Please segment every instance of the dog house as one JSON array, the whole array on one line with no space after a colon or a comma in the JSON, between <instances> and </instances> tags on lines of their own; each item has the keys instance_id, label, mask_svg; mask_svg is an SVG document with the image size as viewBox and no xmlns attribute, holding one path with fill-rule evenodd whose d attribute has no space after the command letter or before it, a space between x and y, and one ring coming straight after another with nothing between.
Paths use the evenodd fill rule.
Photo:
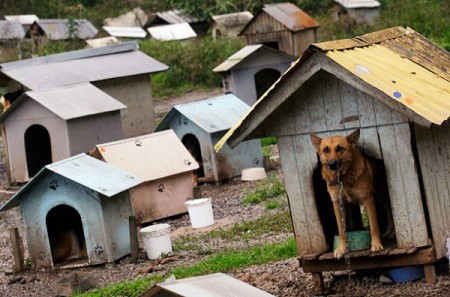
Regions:
<instances>
[{"instance_id":1,"label":"dog house","mask_svg":"<svg viewBox=\"0 0 450 297\"><path fill-rule=\"evenodd\" d=\"M237 37L238 35L245 26L254 16L248 11L239 12L219 15L212 15L213 22L210 29L212 34L212 38L219 38L223 36Z\"/></svg>"},{"instance_id":2,"label":"dog house","mask_svg":"<svg viewBox=\"0 0 450 297\"><path fill-rule=\"evenodd\" d=\"M287 70L295 58L283 52L260 44L261 45L252 45L246 46L231 56L220 65L213 69L214 72L218 73L222 76L223 88L226 93L232 93L249 105L253 105L259 97L263 95L266 90Z\"/></svg>"},{"instance_id":3,"label":"dog house","mask_svg":"<svg viewBox=\"0 0 450 297\"><path fill-rule=\"evenodd\" d=\"M19 59L22 57L21 43L25 35L24 29L20 23L16 21L0 21L0 62L4 62Z\"/></svg>"},{"instance_id":4,"label":"dog house","mask_svg":"<svg viewBox=\"0 0 450 297\"><path fill-rule=\"evenodd\" d=\"M7 202L1 207L0 212L19 206L25 226L29 253L33 268L48 267L84 266L112 262L130 253L129 216L133 216L128 190L142 182L140 178L120 169L83 154L72 157L46 166Z\"/></svg>"},{"instance_id":5,"label":"dog house","mask_svg":"<svg viewBox=\"0 0 450 297\"><path fill-rule=\"evenodd\" d=\"M241 100L232 94L221 96L204 100L177 105L172 108L155 130L158 131L172 129L198 163L200 167L196 173L200 182L218 182L241 174L242 169L252 167L263 167L263 162L260 141L259 139L244 142L232 149L227 146L220 152L216 153L213 147L215 143L225 135L225 134L240 117L248 111L249 106Z\"/></svg>"},{"instance_id":6,"label":"dog house","mask_svg":"<svg viewBox=\"0 0 450 297\"><path fill-rule=\"evenodd\" d=\"M187 212L185 201L194 197L193 188L194 184L193 171L199 167L196 162L172 130L159 132L109 143L97 145L92 156L130 172L144 180L144 183L129 190L133 208L134 215L141 224L147 222Z\"/></svg>"},{"instance_id":7,"label":"dog house","mask_svg":"<svg viewBox=\"0 0 450 297\"><path fill-rule=\"evenodd\" d=\"M379 17L381 4L375 0L367 0L363 1L357 0L333 0L329 5L332 15L333 21L340 21L338 20L348 21L348 18L355 21L359 24L367 23L368 24L374 24L378 17Z\"/></svg>"},{"instance_id":8,"label":"dog house","mask_svg":"<svg viewBox=\"0 0 450 297\"><path fill-rule=\"evenodd\" d=\"M245 37L246 45L262 44L296 57L300 56L305 49L311 44L316 42L316 31L319 26L318 22L295 5L291 3L279 3L277 4L266 4L241 31L239 35Z\"/></svg>"},{"instance_id":9,"label":"dog house","mask_svg":"<svg viewBox=\"0 0 450 297\"><path fill-rule=\"evenodd\" d=\"M449 180L450 99L449 53L409 28L396 27L368 34L351 39L312 44L307 51L228 133L217 145L216 150L226 140L232 147L245 140L269 136L277 136L300 263L304 271L313 273L313 278L318 286L322 285L321 271L377 268L424 264L426 281L435 281L434 262L445 256L445 240L450 235ZM385 250L373 254L370 250L350 252L347 256L350 260L350 265L343 259L334 259L328 230L336 227L326 217L334 218L332 210L325 212L331 203L324 185L319 175L315 174L319 166L317 154L309 138L309 132L323 136L336 135L347 135L356 128L361 128L360 147L369 155L378 159L384 163L395 228L396 239L393 243L383 242Z\"/></svg>"}]
</instances>

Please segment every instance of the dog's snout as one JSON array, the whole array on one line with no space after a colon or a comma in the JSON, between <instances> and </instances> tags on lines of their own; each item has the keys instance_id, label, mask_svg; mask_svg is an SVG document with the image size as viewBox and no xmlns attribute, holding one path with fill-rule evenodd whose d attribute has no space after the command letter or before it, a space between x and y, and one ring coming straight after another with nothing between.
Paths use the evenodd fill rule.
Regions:
<instances>
[{"instance_id":1,"label":"dog's snout","mask_svg":"<svg viewBox=\"0 0 450 297\"><path fill-rule=\"evenodd\" d=\"M340 162L337 160L329 160L331 161L327 162L327 167L328 165L329 170L336 171L338 170L340 166Z\"/></svg>"}]
</instances>

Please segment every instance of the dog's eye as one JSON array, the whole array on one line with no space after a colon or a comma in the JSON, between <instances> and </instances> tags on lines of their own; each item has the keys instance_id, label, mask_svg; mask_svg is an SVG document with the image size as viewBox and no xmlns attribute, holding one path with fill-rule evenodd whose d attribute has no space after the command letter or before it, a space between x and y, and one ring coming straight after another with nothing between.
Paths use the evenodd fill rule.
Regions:
<instances>
[{"instance_id":1,"label":"dog's eye","mask_svg":"<svg viewBox=\"0 0 450 297\"><path fill-rule=\"evenodd\" d=\"M325 154L326 154L330 153L330 149L328 146L324 148L323 151Z\"/></svg>"},{"instance_id":2,"label":"dog's eye","mask_svg":"<svg viewBox=\"0 0 450 297\"><path fill-rule=\"evenodd\" d=\"M344 151L344 147L338 145L336 148L336 152L339 152L337 153L342 152Z\"/></svg>"}]
</instances>

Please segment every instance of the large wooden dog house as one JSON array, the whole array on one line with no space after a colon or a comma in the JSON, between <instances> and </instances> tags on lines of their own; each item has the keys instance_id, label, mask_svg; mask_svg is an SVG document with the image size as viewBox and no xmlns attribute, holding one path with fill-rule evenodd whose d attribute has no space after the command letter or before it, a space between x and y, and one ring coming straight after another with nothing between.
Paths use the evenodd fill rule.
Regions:
<instances>
[{"instance_id":1,"label":"large wooden dog house","mask_svg":"<svg viewBox=\"0 0 450 297\"><path fill-rule=\"evenodd\" d=\"M328 193L324 191L323 197L318 197L317 184L321 182L321 178L314 178L314 171L319 167L317 155L309 137L309 132L323 136L336 135L346 135L360 127L362 135L359 144L366 153L384 162L395 227L396 241L381 252L373 253L369 250L348 253L351 263L350 270L424 264L426 280L431 282L435 280L434 262L446 255L445 241L450 234L450 197L449 158L450 124L448 120L450 115L450 55L413 30L397 27L368 34L351 39L314 44L306 52L227 134L217 145L216 150L226 140L232 147L244 140L269 136L277 136L283 170L300 262L305 272L311 272L318 285L322 284L321 272L329 270L346 270L348 266L344 259L333 259L332 244L326 234L331 225L325 225L323 215Z\"/></svg>"},{"instance_id":2,"label":"large wooden dog house","mask_svg":"<svg viewBox=\"0 0 450 297\"><path fill-rule=\"evenodd\" d=\"M193 158L172 130L168 130L109 143L97 145L93 156L110 164L116 166L134 174L144 180L142 184L130 190L133 212L139 223L143 223L187 212L185 201L194 197L193 187L194 183L193 171L199 167L197 162Z\"/></svg>"},{"instance_id":3,"label":"large wooden dog house","mask_svg":"<svg viewBox=\"0 0 450 297\"><path fill-rule=\"evenodd\" d=\"M130 253L129 217L133 215L128 190L142 182L140 178L120 169L83 154L72 157L46 166L18 192L0 208L3 211L20 206L23 220L25 225L29 253L33 268L46 267L91 265L112 262Z\"/></svg>"}]
</instances>

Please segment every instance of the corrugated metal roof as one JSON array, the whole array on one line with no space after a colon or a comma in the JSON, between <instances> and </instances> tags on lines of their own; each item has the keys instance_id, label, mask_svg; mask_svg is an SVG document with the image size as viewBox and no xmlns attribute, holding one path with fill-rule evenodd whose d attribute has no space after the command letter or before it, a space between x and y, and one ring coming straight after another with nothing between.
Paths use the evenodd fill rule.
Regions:
<instances>
[{"instance_id":1,"label":"corrugated metal roof","mask_svg":"<svg viewBox=\"0 0 450 297\"><path fill-rule=\"evenodd\" d=\"M193 29L192 29L188 23L181 23L177 24L164 25L160 26L148 27L147 29L153 39L164 41L177 40L182 40L196 37L197 35Z\"/></svg>"},{"instance_id":2,"label":"corrugated metal roof","mask_svg":"<svg viewBox=\"0 0 450 297\"><path fill-rule=\"evenodd\" d=\"M140 27L119 27L103 26L103 29L110 35L115 37L119 37L140 38L144 38L147 36L147 32L143 29Z\"/></svg>"},{"instance_id":3,"label":"corrugated metal roof","mask_svg":"<svg viewBox=\"0 0 450 297\"><path fill-rule=\"evenodd\" d=\"M15 21L1 21L0 19L0 40L14 40L12 39L20 40L24 38L25 34L24 30L22 26L19 22Z\"/></svg>"},{"instance_id":4,"label":"corrugated metal roof","mask_svg":"<svg viewBox=\"0 0 450 297\"><path fill-rule=\"evenodd\" d=\"M295 31L318 27L319 23L313 18L299 8L295 5L291 3L281 3L277 4L268 4L264 6L263 10L268 14L284 25L290 30Z\"/></svg>"},{"instance_id":5,"label":"corrugated metal roof","mask_svg":"<svg viewBox=\"0 0 450 297\"><path fill-rule=\"evenodd\" d=\"M171 119L177 112L180 113L186 117L208 133L213 133L226 130L232 127L234 123L238 120L247 112L250 107L248 105L233 94L228 94L208 99L176 105L172 108L155 131L163 130Z\"/></svg>"},{"instance_id":6,"label":"corrugated metal roof","mask_svg":"<svg viewBox=\"0 0 450 297\"><path fill-rule=\"evenodd\" d=\"M222 273L213 274L165 282L158 284L147 292L145 296L154 296L154 294L161 291L166 292L170 292L176 296L189 297L228 297L235 296L258 297L274 297L274 296L260 289Z\"/></svg>"},{"instance_id":7,"label":"corrugated metal roof","mask_svg":"<svg viewBox=\"0 0 450 297\"><path fill-rule=\"evenodd\" d=\"M155 15L169 24L187 23L191 23L198 22L198 20L197 19L182 13L180 10L172 10L168 11L162 12L157 12Z\"/></svg>"},{"instance_id":8,"label":"corrugated metal roof","mask_svg":"<svg viewBox=\"0 0 450 297\"><path fill-rule=\"evenodd\" d=\"M381 6L379 5L381 4L377 1L373 0L336 0L334 1L340 4L346 8L373 8Z\"/></svg>"},{"instance_id":9,"label":"corrugated metal roof","mask_svg":"<svg viewBox=\"0 0 450 297\"><path fill-rule=\"evenodd\" d=\"M70 59L70 55L66 54L69 60L65 60L65 56L55 56L53 60L50 55L44 59L33 61L34 59L23 60L18 63L6 63L1 65L3 74L19 82L31 90L35 90L49 88L57 87L85 82L92 82L109 79L164 71L169 67L139 51L122 51L115 53L108 50L116 46L94 49L87 49L80 52L79 57L74 53L74 59ZM93 56L83 55L84 51L95 54ZM102 55L95 55L96 52L104 54ZM116 47L121 48L121 43Z\"/></svg>"},{"instance_id":10,"label":"corrugated metal roof","mask_svg":"<svg viewBox=\"0 0 450 297\"><path fill-rule=\"evenodd\" d=\"M120 43L120 42L116 37L112 36L110 36L106 37L93 39L90 39L86 40L86 42L90 48L96 48L103 47L111 45Z\"/></svg>"},{"instance_id":11,"label":"corrugated metal roof","mask_svg":"<svg viewBox=\"0 0 450 297\"><path fill-rule=\"evenodd\" d=\"M222 26L227 27L225 28L234 27L245 26L253 17L253 15L248 11L242 11L244 12L230 13L231 14L216 15L212 16L212 19L216 22Z\"/></svg>"},{"instance_id":12,"label":"corrugated metal roof","mask_svg":"<svg viewBox=\"0 0 450 297\"><path fill-rule=\"evenodd\" d=\"M64 40L70 38L69 26L70 26L68 19L41 19L36 22L51 40ZM85 19L77 19L73 21L75 21L76 25L76 29L74 33L75 36L80 39L86 39L93 38L97 34L98 30L93 26L91 22Z\"/></svg>"},{"instance_id":13,"label":"corrugated metal roof","mask_svg":"<svg viewBox=\"0 0 450 297\"><path fill-rule=\"evenodd\" d=\"M105 196L110 197L129 189L142 183L143 180L132 174L121 169L86 155L83 153L69 158L46 166L34 177L1 207L0 211L8 210L19 205L19 198L24 193L43 176L45 172L50 171L65 177L75 182L93 190Z\"/></svg>"},{"instance_id":14,"label":"corrugated metal roof","mask_svg":"<svg viewBox=\"0 0 450 297\"><path fill-rule=\"evenodd\" d=\"M6 15L4 16L6 20L11 21L16 21L22 24L23 25L30 25L34 22L39 20L39 19L36 15L32 14L28 14L30 15Z\"/></svg>"},{"instance_id":15,"label":"corrugated metal roof","mask_svg":"<svg viewBox=\"0 0 450 297\"><path fill-rule=\"evenodd\" d=\"M118 110L126 108L126 106L104 92L89 83L80 84L62 87L59 88L25 92L23 95L36 101L51 111L64 120L66 120Z\"/></svg>"},{"instance_id":16,"label":"corrugated metal roof","mask_svg":"<svg viewBox=\"0 0 450 297\"><path fill-rule=\"evenodd\" d=\"M138 176L146 181L154 180L165 177L197 169L198 164L181 142L172 129L160 132L153 133L123 140L97 145L96 150L104 159L108 163L128 171Z\"/></svg>"}]
</instances>

